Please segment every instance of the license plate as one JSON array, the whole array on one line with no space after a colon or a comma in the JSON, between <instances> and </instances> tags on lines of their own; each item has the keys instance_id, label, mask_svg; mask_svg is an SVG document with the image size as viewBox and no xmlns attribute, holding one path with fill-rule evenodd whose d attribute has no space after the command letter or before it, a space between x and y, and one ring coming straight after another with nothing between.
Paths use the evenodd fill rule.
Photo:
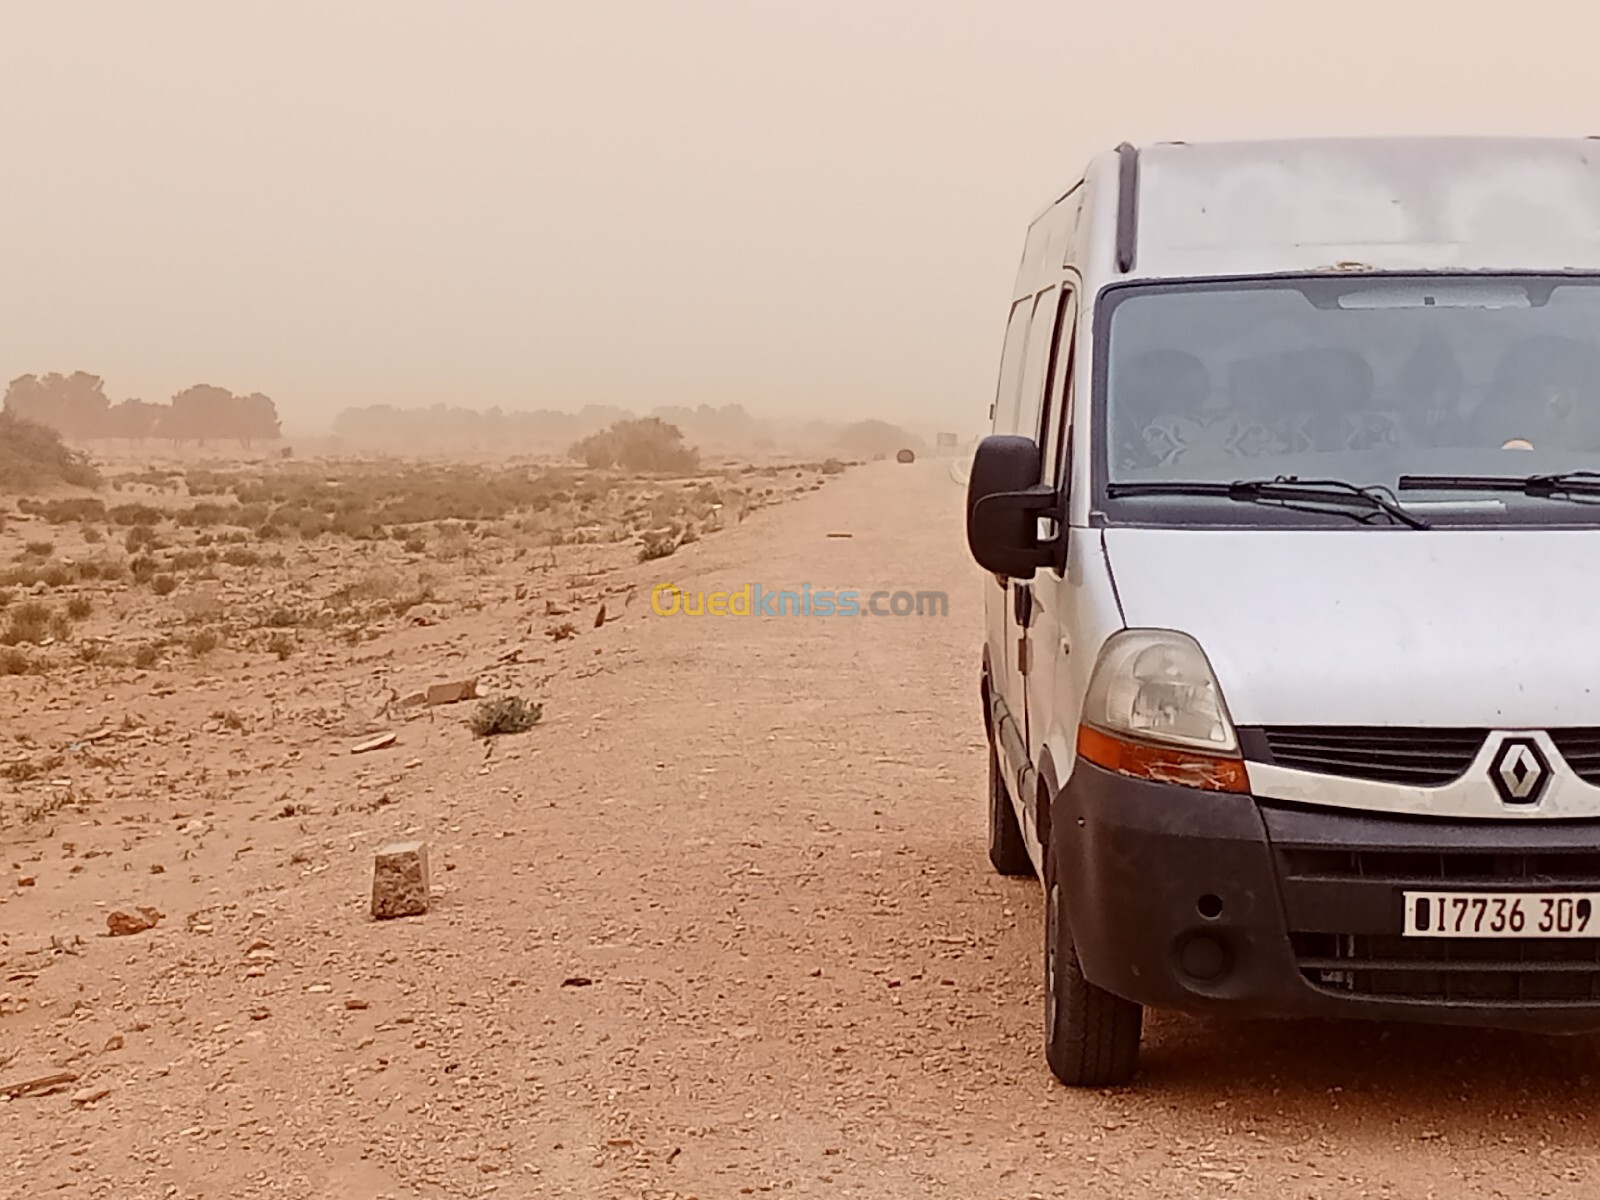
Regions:
<instances>
[{"instance_id":1,"label":"license plate","mask_svg":"<svg viewBox=\"0 0 1600 1200\"><path fill-rule=\"evenodd\" d=\"M1410 937L1547 938L1600 937L1600 920L1595 920L1600 894L1595 892L1544 893L1540 892L1406 892L1404 896L1404 935Z\"/></svg>"}]
</instances>

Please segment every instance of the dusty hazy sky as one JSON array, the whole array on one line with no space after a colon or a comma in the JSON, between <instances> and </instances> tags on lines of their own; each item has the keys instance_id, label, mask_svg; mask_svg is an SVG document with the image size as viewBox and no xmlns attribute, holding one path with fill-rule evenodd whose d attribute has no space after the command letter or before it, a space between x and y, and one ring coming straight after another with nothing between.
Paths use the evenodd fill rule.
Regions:
<instances>
[{"instance_id":1,"label":"dusty hazy sky","mask_svg":"<svg viewBox=\"0 0 1600 1200\"><path fill-rule=\"evenodd\" d=\"M259 3L0 0L0 166L0 375L85 368L106 376L111 395L163 399L194 381L272 394L292 427L315 428L346 404L451 402L512 407L742 402L758 413L875 414L976 428L992 390L1007 293L1026 222L1099 148L1130 139L1378 132L1600 133L1600 5L1552 0L1099 0L1098 4L982 0L610 0L604 3L334 0Z\"/></svg>"}]
</instances>

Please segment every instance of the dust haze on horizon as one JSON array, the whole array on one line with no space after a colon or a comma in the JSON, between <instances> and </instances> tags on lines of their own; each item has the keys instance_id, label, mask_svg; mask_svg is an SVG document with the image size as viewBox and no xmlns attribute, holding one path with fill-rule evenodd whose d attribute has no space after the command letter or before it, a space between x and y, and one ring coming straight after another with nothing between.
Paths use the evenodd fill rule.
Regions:
<instances>
[{"instance_id":1,"label":"dust haze on horizon","mask_svg":"<svg viewBox=\"0 0 1600 1200\"><path fill-rule=\"evenodd\" d=\"M161 401L194 382L271 395L289 432L320 432L342 407L375 404L564 409L741 403L758 417L883 419L977 431L992 391L1006 302L1026 223L1099 150L1125 140L1379 133L1600 134L1588 49L1600 40L1600 9L1570 1L1494 6L1480 0L1143 2L1138 4L681 0L580 5L352 0L239 7L161 0L51 5L0 3L0 33L11 51L0 81L0 155L9 179L0 221L0 376L84 369L105 376L109 395Z\"/></svg>"}]
</instances>

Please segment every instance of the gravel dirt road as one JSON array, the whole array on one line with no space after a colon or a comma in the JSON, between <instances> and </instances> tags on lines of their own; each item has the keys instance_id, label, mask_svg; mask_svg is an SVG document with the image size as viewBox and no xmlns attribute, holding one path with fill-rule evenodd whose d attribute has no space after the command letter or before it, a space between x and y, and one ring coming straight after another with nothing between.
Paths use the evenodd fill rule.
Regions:
<instances>
[{"instance_id":1,"label":"gravel dirt road","mask_svg":"<svg viewBox=\"0 0 1600 1200\"><path fill-rule=\"evenodd\" d=\"M0 1008L0 1082L66 1068L80 1077L61 1091L0 1102L0 1194L142 1197L899 1197L1586 1197L1598 1194L1595 1042L1381 1026L1228 1024L1152 1015L1142 1077L1120 1092L1069 1092L1053 1083L1042 1058L1039 888L994 877L985 862L982 729L975 690L983 579L966 559L948 463L871 464L661 561L626 568L640 587L618 618L571 643L594 667L569 672L532 733L475 742L455 719L406 723L395 749L353 759L339 740L297 758L241 744L213 752L249 770L208 808L162 792L152 832L135 840L136 812L0 844ZM946 590L948 617L667 617L651 614L647 587L668 578L690 593L742 587ZM429 840L438 895L428 916L374 924L365 909L372 849L404 834ZM508 640L502 605L455 622L453 653L492 660ZM149 933L106 939L104 906L151 903L168 915ZM38 736L76 729L81 713L30 712ZM198 711L255 686L216 681ZM281 797L315 789L320 800L285 814Z\"/></svg>"}]
</instances>

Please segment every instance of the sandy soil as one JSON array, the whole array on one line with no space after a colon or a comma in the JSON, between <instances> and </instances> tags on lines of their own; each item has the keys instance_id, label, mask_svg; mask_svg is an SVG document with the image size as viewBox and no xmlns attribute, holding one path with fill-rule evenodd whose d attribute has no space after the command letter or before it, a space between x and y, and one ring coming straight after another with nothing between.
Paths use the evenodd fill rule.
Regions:
<instances>
[{"instance_id":1,"label":"sandy soil","mask_svg":"<svg viewBox=\"0 0 1600 1200\"><path fill-rule=\"evenodd\" d=\"M615 618L556 644L542 636L544 600L514 599L521 563L473 581L484 607L278 663L262 656L152 671L0 679L4 734L61 754L76 802L0 835L0 1084L66 1069L79 1077L57 1091L0 1101L0 1194L143 1197L1060 1197L1584 1197L1597 1195L1596 1042L1378 1026L1225 1024L1152 1016L1142 1078L1121 1092L1073 1093L1054 1085L1041 1055L1039 888L991 875L983 853L983 740L975 690L982 588L960 545L960 492L939 462L867 465L653 564L598 563L588 595ZM646 591L665 578L693 592L740 585L936 589L950 592L948 618L699 618L653 616ZM387 693L480 671L488 689L540 697L546 719L528 734L476 741L460 705L374 719ZM436 882L432 913L376 924L366 913L372 851L401 836L428 840ZM165 914L147 933L106 937L107 911L144 905ZM399 733L393 748L352 756L352 744L383 727Z\"/></svg>"}]
</instances>

